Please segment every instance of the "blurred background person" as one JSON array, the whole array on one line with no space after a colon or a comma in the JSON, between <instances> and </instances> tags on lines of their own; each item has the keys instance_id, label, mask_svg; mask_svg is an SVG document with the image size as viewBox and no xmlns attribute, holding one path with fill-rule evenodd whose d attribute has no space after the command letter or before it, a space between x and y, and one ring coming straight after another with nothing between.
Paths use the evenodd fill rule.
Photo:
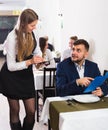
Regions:
<instances>
[{"instance_id":1,"label":"blurred background person","mask_svg":"<svg viewBox=\"0 0 108 130\"><path fill-rule=\"evenodd\" d=\"M51 52L54 51L55 51L54 46L50 43L48 42L48 48ZM48 36L44 36L44 38L48 41L48 39L49 41Z\"/></svg>"},{"instance_id":2,"label":"blurred background person","mask_svg":"<svg viewBox=\"0 0 108 130\"><path fill-rule=\"evenodd\" d=\"M71 57L72 49L73 44L77 39L78 41L78 37L76 36L71 36L69 42L69 47L68 45L69 48L63 51L62 58L63 61L65 59Z\"/></svg>"},{"instance_id":3,"label":"blurred background person","mask_svg":"<svg viewBox=\"0 0 108 130\"><path fill-rule=\"evenodd\" d=\"M46 63L48 63L50 64L46 66L49 67L55 67L55 62L54 58L50 49L48 49L48 39L47 39L44 37L40 37L39 40L39 45L42 53L42 57L43 57L45 61L49 61Z\"/></svg>"}]
</instances>

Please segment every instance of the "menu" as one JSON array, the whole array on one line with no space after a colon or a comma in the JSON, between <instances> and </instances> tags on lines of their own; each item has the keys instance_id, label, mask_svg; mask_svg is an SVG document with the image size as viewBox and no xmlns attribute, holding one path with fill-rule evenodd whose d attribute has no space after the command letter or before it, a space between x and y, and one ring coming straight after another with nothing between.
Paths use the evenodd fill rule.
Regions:
<instances>
[{"instance_id":1,"label":"menu","mask_svg":"<svg viewBox=\"0 0 108 130\"><path fill-rule=\"evenodd\" d=\"M84 93L86 93L94 91L97 87L101 86L108 77L108 72L105 72L107 73L103 76L97 76L91 83L84 91Z\"/></svg>"}]
</instances>

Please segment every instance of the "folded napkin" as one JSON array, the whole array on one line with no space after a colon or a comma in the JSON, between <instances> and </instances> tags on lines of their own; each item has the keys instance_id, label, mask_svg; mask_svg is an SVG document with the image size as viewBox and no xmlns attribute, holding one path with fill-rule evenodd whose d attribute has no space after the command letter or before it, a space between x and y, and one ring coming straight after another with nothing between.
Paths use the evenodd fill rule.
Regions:
<instances>
[{"instance_id":1,"label":"folded napkin","mask_svg":"<svg viewBox=\"0 0 108 130\"><path fill-rule=\"evenodd\" d=\"M106 72L105 76L97 76L91 83L84 91L84 93L86 93L94 91L97 87L101 86L108 77L108 72Z\"/></svg>"}]
</instances>

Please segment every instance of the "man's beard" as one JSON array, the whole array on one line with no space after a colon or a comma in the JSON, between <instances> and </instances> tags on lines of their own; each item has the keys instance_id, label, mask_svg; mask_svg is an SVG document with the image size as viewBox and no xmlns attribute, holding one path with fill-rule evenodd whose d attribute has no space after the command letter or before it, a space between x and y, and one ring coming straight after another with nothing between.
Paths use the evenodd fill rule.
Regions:
<instances>
[{"instance_id":1,"label":"man's beard","mask_svg":"<svg viewBox=\"0 0 108 130\"><path fill-rule=\"evenodd\" d=\"M83 63L83 62L85 59L84 55L83 58L76 60L74 61L72 58L72 61L76 63L79 64Z\"/></svg>"}]
</instances>

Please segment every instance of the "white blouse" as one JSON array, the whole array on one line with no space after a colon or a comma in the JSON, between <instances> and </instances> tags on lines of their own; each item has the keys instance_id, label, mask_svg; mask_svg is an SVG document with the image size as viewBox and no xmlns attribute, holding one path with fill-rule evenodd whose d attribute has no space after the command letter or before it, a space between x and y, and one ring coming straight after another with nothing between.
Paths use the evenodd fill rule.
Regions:
<instances>
[{"instance_id":1,"label":"white blouse","mask_svg":"<svg viewBox=\"0 0 108 130\"><path fill-rule=\"evenodd\" d=\"M70 48L65 50L64 51L62 55L62 60L66 59L67 58L71 57L72 51L72 49Z\"/></svg>"},{"instance_id":2,"label":"white blouse","mask_svg":"<svg viewBox=\"0 0 108 130\"><path fill-rule=\"evenodd\" d=\"M46 53L45 58L45 60L50 62L50 65L46 66L49 67L55 67L56 66L54 58L51 51L48 49L46 49L45 55Z\"/></svg>"},{"instance_id":3,"label":"white blouse","mask_svg":"<svg viewBox=\"0 0 108 130\"><path fill-rule=\"evenodd\" d=\"M6 55L7 64L8 68L8 70L13 71L15 71L25 69L27 68L26 63L26 61L16 62L17 47L16 44L16 37L15 30L12 30L8 35L4 43L4 51ZM41 55L41 52L38 44L35 50L34 49L33 55Z\"/></svg>"}]
</instances>

